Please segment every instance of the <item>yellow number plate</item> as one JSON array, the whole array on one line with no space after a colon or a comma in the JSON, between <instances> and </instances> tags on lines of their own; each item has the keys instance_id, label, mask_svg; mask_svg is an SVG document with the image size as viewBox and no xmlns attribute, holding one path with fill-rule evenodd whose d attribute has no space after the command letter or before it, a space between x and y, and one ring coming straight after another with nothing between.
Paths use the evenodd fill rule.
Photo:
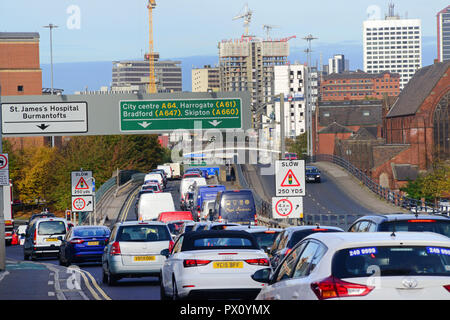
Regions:
<instances>
[{"instance_id":1,"label":"yellow number plate","mask_svg":"<svg viewBox=\"0 0 450 320\"><path fill-rule=\"evenodd\" d=\"M134 261L153 261L155 260L155 256L134 256Z\"/></svg>"},{"instance_id":2,"label":"yellow number plate","mask_svg":"<svg viewBox=\"0 0 450 320\"><path fill-rule=\"evenodd\" d=\"M99 245L99 241L96 241L92 242L87 242L88 245L93 245L91 246L98 245Z\"/></svg>"},{"instance_id":3,"label":"yellow number plate","mask_svg":"<svg viewBox=\"0 0 450 320\"><path fill-rule=\"evenodd\" d=\"M241 261L219 261L213 263L213 268L243 268L243 262Z\"/></svg>"},{"instance_id":4,"label":"yellow number plate","mask_svg":"<svg viewBox=\"0 0 450 320\"><path fill-rule=\"evenodd\" d=\"M50 242L54 241L58 241L58 239L56 238L47 238L46 241Z\"/></svg>"}]
</instances>

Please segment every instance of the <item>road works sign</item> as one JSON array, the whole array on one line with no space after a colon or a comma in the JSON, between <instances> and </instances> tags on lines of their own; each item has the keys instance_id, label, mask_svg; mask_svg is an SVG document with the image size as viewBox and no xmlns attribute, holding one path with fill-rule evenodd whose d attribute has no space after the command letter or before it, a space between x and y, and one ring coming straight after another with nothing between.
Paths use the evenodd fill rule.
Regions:
<instances>
[{"instance_id":1,"label":"road works sign","mask_svg":"<svg viewBox=\"0 0 450 320\"><path fill-rule=\"evenodd\" d=\"M92 212L93 210L93 196L72 196L72 211L75 212Z\"/></svg>"},{"instance_id":2,"label":"road works sign","mask_svg":"<svg viewBox=\"0 0 450 320\"><path fill-rule=\"evenodd\" d=\"M21 133L25 134L56 133L83 133L88 131L87 116L87 102L54 102L50 103L2 103L2 134L12 134Z\"/></svg>"},{"instance_id":3,"label":"road works sign","mask_svg":"<svg viewBox=\"0 0 450 320\"><path fill-rule=\"evenodd\" d=\"M276 219L297 218L303 218L303 197L272 197L272 217Z\"/></svg>"},{"instance_id":4,"label":"road works sign","mask_svg":"<svg viewBox=\"0 0 450 320\"><path fill-rule=\"evenodd\" d=\"M92 195L94 191L94 183L92 177L92 171L72 171L71 176L72 194L73 196L77 196ZM86 210L81 210L84 211Z\"/></svg>"},{"instance_id":5,"label":"road works sign","mask_svg":"<svg viewBox=\"0 0 450 320\"><path fill-rule=\"evenodd\" d=\"M202 129L238 129L242 128L242 104L240 98L223 98L219 99L191 99L169 100L151 100L129 101L120 101L120 131L169 130L184 129L195 129L194 123L200 120Z\"/></svg>"},{"instance_id":6,"label":"road works sign","mask_svg":"<svg viewBox=\"0 0 450 320\"><path fill-rule=\"evenodd\" d=\"M304 160L280 160L276 162L275 166L276 180L276 196L305 196L305 167Z\"/></svg>"}]
</instances>

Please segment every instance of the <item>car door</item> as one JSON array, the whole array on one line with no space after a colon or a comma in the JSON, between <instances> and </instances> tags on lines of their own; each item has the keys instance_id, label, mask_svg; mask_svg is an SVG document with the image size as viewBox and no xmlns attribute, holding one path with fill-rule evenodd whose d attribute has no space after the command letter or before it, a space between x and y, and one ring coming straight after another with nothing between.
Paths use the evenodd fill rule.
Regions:
<instances>
[{"instance_id":1,"label":"car door","mask_svg":"<svg viewBox=\"0 0 450 320\"><path fill-rule=\"evenodd\" d=\"M175 264L177 259L177 255L181 252L181 248L184 237L182 234L177 240L175 243L169 256L165 261L162 270L163 276L161 280L163 286L164 286L166 293L168 293L173 294L172 289L173 288L172 283L172 277L175 272Z\"/></svg>"},{"instance_id":2,"label":"car door","mask_svg":"<svg viewBox=\"0 0 450 320\"><path fill-rule=\"evenodd\" d=\"M297 260L290 278L286 279L284 285L283 289L279 294L282 300L292 300L315 299L316 297L311 289L311 281L310 276L328 248L317 240L309 240Z\"/></svg>"}]
</instances>

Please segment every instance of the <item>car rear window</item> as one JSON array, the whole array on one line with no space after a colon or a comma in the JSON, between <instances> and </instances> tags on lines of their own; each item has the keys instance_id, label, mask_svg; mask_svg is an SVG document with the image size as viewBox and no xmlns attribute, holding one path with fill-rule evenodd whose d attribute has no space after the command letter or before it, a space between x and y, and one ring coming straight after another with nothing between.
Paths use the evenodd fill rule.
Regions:
<instances>
[{"instance_id":1,"label":"car rear window","mask_svg":"<svg viewBox=\"0 0 450 320\"><path fill-rule=\"evenodd\" d=\"M193 242L195 248L201 248L208 247L209 249L216 248L225 247L223 248L231 247L236 248L240 247L244 248L251 247L252 243L249 239L236 237L209 237L205 238L197 239Z\"/></svg>"},{"instance_id":2,"label":"car rear window","mask_svg":"<svg viewBox=\"0 0 450 320\"><path fill-rule=\"evenodd\" d=\"M138 242L166 241L172 240L171 237L166 226L164 225L137 225L133 226L123 226L118 230L117 241Z\"/></svg>"},{"instance_id":3,"label":"car rear window","mask_svg":"<svg viewBox=\"0 0 450 320\"><path fill-rule=\"evenodd\" d=\"M277 235L278 235L278 232L272 231L265 231L263 232L256 232L252 233L256 239L257 242L261 248L264 247L271 247L273 244Z\"/></svg>"},{"instance_id":4,"label":"car rear window","mask_svg":"<svg viewBox=\"0 0 450 320\"><path fill-rule=\"evenodd\" d=\"M184 222L175 222L171 223L168 223L167 225L169 229L172 234L179 234L183 226Z\"/></svg>"},{"instance_id":5,"label":"car rear window","mask_svg":"<svg viewBox=\"0 0 450 320\"><path fill-rule=\"evenodd\" d=\"M438 233L450 237L450 221L443 220L429 219L422 219L412 219L408 220L394 221L384 222L380 224L379 231L394 231L394 226L396 231L420 232L425 231Z\"/></svg>"},{"instance_id":6,"label":"car rear window","mask_svg":"<svg viewBox=\"0 0 450 320\"><path fill-rule=\"evenodd\" d=\"M340 232L340 230L321 228L316 228L318 229L313 229L301 230L293 232L293 233L287 244L287 248L292 248L299 242L304 238L309 235L318 232Z\"/></svg>"},{"instance_id":7,"label":"car rear window","mask_svg":"<svg viewBox=\"0 0 450 320\"><path fill-rule=\"evenodd\" d=\"M74 229L73 231L73 235L77 237L105 237L109 236L109 232L107 229L101 228L91 228L87 229Z\"/></svg>"},{"instance_id":8,"label":"car rear window","mask_svg":"<svg viewBox=\"0 0 450 320\"><path fill-rule=\"evenodd\" d=\"M38 234L41 235L66 234L66 226L64 222L62 221L43 221L39 223L38 230Z\"/></svg>"},{"instance_id":9,"label":"car rear window","mask_svg":"<svg viewBox=\"0 0 450 320\"><path fill-rule=\"evenodd\" d=\"M332 263L332 274L338 278L367 277L374 275L379 276L407 276L411 275L450 276L450 247L412 246L375 246L373 247L359 247L340 250L334 255Z\"/></svg>"}]
</instances>

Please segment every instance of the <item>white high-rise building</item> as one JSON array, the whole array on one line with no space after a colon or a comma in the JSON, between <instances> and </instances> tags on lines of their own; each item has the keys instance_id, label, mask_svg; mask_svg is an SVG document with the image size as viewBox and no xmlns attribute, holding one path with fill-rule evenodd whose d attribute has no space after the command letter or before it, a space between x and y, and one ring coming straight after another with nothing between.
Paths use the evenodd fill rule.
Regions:
<instances>
[{"instance_id":1,"label":"white high-rise building","mask_svg":"<svg viewBox=\"0 0 450 320\"><path fill-rule=\"evenodd\" d=\"M394 15L392 4L389 13L384 20L367 20L363 22L363 31L364 71L370 73L379 73L385 71L400 74L400 87L402 90L412 77L416 71L422 67L422 48L421 19L401 19L398 15Z\"/></svg>"},{"instance_id":2,"label":"white high-rise building","mask_svg":"<svg viewBox=\"0 0 450 320\"><path fill-rule=\"evenodd\" d=\"M306 107L307 85L307 66L300 64L294 64L292 65L274 66L274 95L284 94L284 116L285 138L293 138L305 132ZM268 105L267 112L267 117L263 127L268 137L279 137L280 133L280 99L277 97L272 105Z\"/></svg>"},{"instance_id":3,"label":"white high-rise building","mask_svg":"<svg viewBox=\"0 0 450 320\"><path fill-rule=\"evenodd\" d=\"M337 73L343 73L346 69L346 63L345 56L342 54L337 54L328 60L329 61L328 68L328 74Z\"/></svg>"}]
</instances>

